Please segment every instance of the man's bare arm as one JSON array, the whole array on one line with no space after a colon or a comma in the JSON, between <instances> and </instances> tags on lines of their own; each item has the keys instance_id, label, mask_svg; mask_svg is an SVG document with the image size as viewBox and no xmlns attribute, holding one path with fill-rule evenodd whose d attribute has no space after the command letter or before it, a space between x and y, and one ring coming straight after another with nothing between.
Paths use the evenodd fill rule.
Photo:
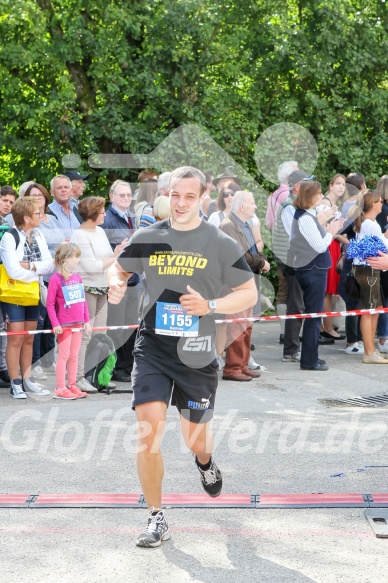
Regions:
<instances>
[{"instance_id":1,"label":"man's bare arm","mask_svg":"<svg viewBox=\"0 0 388 583\"><path fill-rule=\"evenodd\" d=\"M253 278L235 288L231 293L221 298L209 298L215 299L217 306L217 313L233 314L254 306L257 301L257 289ZM208 299L204 299L199 293L188 285L188 293L181 296L179 301L188 314L202 316L208 314L210 310L208 303Z\"/></svg>"},{"instance_id":2,"label":"man's bare arm","mask_svg":"<svg viewBox=\"0 0 388 583\"><path fill-rule=\"evenodd\" d=\"M120 265L117 261L111 265L109 269L107 274L109 286L108 295L108 299L109 303L114 304L119 304L124 296L126 289L128 280L132 274L125 271Z\"/></svg>"}]
</instances>

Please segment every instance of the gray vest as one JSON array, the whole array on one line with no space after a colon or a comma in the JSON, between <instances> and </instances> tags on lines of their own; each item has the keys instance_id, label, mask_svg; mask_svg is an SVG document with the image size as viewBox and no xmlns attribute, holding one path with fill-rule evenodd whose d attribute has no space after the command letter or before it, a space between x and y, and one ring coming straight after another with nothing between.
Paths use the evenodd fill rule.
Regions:
<instances>
[{"instance_id":1,"label":"gray vest","mask_svg":"<svg viewBox=\"0 0 388 583\"><path fill-rule=\"evenodd\" d=\"M290 243L289 237L284 227L282 220L282 213L285 207L292 205L295 199L295 195L292 194L284 200L279 209L277 214L275 223L274 228L272 234L272 250L275 256L275 261L279 264L283 264L287 265L287 256Z\"/></svg>"}]
</instances>

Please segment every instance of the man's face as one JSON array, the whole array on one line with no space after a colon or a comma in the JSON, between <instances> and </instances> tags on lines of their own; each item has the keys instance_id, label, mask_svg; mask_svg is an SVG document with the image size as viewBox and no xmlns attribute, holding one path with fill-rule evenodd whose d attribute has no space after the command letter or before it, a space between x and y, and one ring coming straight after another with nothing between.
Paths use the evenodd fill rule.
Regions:
<instances>
[{"instance_id":1,"label":"man's face","mask_svg":"<svg viewBox=\"0 0 388 583\"><path fill-rule=\"evenodd\" d=\"M118 184L114 189L114 190L109 196L112 203L116 208L122 212L126 212L131 204L132 198L132 194L131 190L128 185L122 184Z\"/></svg>"},{"instance_id":2,"label":"man's face","mask_svg":"<svg viewBox=\"0 0 388 583\"><path fill-rule=\"evenodd\" d=\"M9 214L15 201L15 197L9 194L4 196L0 197L0 214L1 216L5 216Z\"/></svg>"},{"instance_id":3,"label":"man's face","mask_svg":"<svg viewBox=\"0 0 388 583\"><path fill-rule=\"evenodd\" d=\"M59 204L63 204L67 203L70 197L71 193L71 185L70 181L66 178L59 178L54 181L53 191L52 189L52 194L54 198Z\"/></svg>"},{"instance_id":4,"label":"man's face","mask_svg":"<svg viewBox=\"0 0 388 583\"><path fill-rule=\"evenodd\" d=\"M180 180L173 185L170 190L171 216L173 228L180 230L190 230L197 227L201 220L199 216L200 202L200 197L201 185L198 179L194 178L185 178Z\"/></svg>"},{"instance_id":5,"label":"man's face","mask_svg":"<svg viewBox=\"0 0 388 583\"><path fill-rule=\"evenodd\" d=\"M250 196L247 195L245 200L243 204L242 202L241 209L241 214L243 214L246 221L254 217L255 211L257 207L252 194L248 195Z\"/></svg>"},{"instance_id":6,"label":"man's face","mask_svg":"<svg viewBox=\"0 0 388 583\"><path fill-rule=\"evenodd\" d=\"M85 182L81 179L82 180L72 180L72 194L73 198L78 199L82 196L86 186Z\"/></svg>"}]
</instances>

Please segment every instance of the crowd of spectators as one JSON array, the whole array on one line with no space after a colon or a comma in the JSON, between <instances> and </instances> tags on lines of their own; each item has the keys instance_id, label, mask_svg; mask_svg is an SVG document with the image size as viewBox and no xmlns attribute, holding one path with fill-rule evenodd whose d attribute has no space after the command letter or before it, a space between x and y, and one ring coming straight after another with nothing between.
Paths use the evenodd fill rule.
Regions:
<instances>
[{"instance_id":1,"label":"crowd of spectators","mask_svg":"<svg viewBox=\"0 0 388 583\"><path fill-rule=\"evenodd\" d=\"M118 179L109 187L109 205L105 198L91 195L86 191L88 175L72 170L52 178L49 193L45 186L33 181L23 182L18 192L9 185L1 187L0 205L1 261L10 278L24 282L37 282L46 289L54 272L54 256L62 242L70 242L80 251L77 270L82 281L90 326L106 328L110 326L137 325L145 292L141 274L133 274L128 283L124 299L119 305L107 303L107 271L124 248L136 229L147 228L170 217L169 188L170 172L142 171L138 178L138 187L133 194L131 183ZM360 173L334 174L325 190L317 179L300 169L296 161L286 161L279 166L279 187L268 197L265 226L272 234L272 249L276 263L278 280L276 306L278 315L332 310L333 298L341 296L347 308L388 306L388 287L384 273L363 262L346 258L346 248L352 237L359 241L368 234L375 234L387 247L388 175L382 177L375 190L367 189L365 177ZM319 345L346 339L345 353L349 355L361 354L366 364L388 364L388 315L347 317L344 335L337 331L330 318L305 320L298 319L281 321L279 342L283 345L282 361L299 363L302 369L324 371L329 367L318 355ZM229 166L216 177L210 172L206 173L206 188L201 200L200 217L233 238L241 249L252 271L257 275L270 269L265 252L254 198L251 192L244 191L240 179ZM54 332L45 334L0 336L0 382L11 387L11 396L25 399L28 393L45 394L49 392L42 384L55 366L56 342ZM218 368L223 370L223 380L247 382L260 376L260 367L251 356L251 322L218 325L216 343ZM37 307L1 302L0 331L30 331L53 328L43 298ZM133 362L134 330L108 330L117 358L113 381L130 382ZM85 356L88 344L93 334L88 326L80 336L76 377L77 389L85 394L98 391L85 377ZM357 301L346 293L345 280L352 270L360 287L360 297ZM251 309L235 317L252 317ZM375 348L376 330L379 341Z\"/></svg>"}]
</instances>

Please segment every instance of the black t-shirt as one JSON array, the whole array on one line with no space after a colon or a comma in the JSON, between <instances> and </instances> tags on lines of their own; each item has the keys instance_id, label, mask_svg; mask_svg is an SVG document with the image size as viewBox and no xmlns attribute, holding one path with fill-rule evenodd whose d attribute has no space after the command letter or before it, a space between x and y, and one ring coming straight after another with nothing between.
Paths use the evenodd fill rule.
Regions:
<instances>
[{"instance_id":1,"label":"black t-shirt","mask_svg":"<svg viewBox=\"0 0 388 583\"><path fill-rule=\"evenodd\" d=\"M148 295L134 353L152 360L169 358L172 363L183 363L196 369L208 365L214 358L214 342L215 330L214 317L209 315L200 317L198 323L198 332L190 336L182 336L166 335L154 332L158 320L157 330L160 330L160 324L169 318L159 312L163 310L164 306L180 305L179 299L182 294L187 294L187 284L208 300L219 297L223 286L230 288L238 287L253 277L252 273L235 241L203 220L198 227L189 231L181 231L171 228L168 219L136 232L128 245L119 256L118 261L121 267L129 273L145 274L145 286Z\"/></svg>"}]
</instances>

